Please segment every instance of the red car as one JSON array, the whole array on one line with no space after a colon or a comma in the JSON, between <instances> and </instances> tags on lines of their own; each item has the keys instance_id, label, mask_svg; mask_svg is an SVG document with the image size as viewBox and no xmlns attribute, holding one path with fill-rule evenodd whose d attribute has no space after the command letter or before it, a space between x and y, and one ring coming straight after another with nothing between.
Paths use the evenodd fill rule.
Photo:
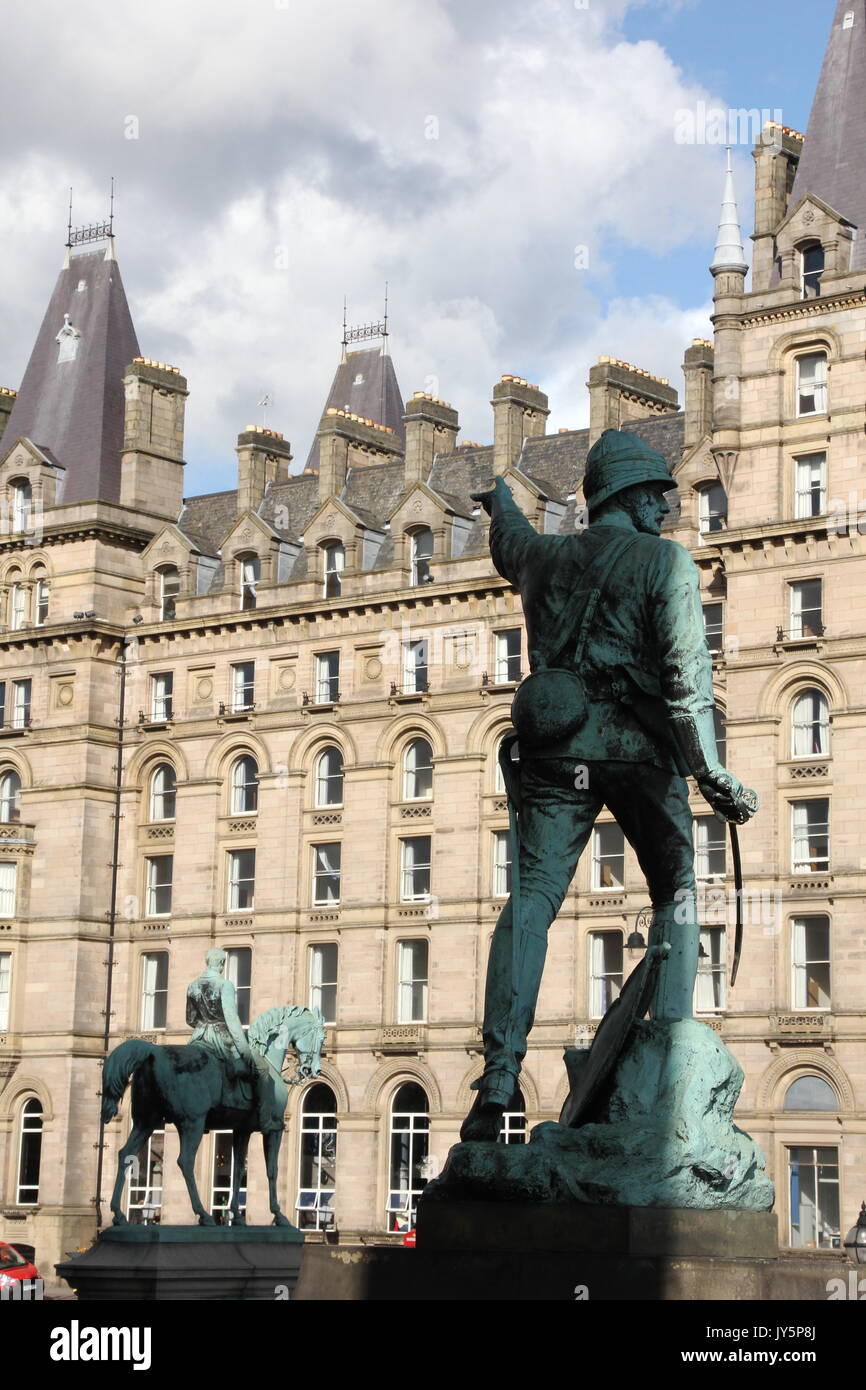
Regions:
<instances>
[{"instance_id":1,"label":"red car","mask_svg":"<svg viewBox=\"0 0 866 1390\"><path fill-rule=\"evenodd\" d=\"M32 1298L41 1288L41 1281L38 1270L34 1263L26 1258L13 1246L0 1242L0 1298L7 1299L17 1297Z\"/></svg>"}]
</instances>

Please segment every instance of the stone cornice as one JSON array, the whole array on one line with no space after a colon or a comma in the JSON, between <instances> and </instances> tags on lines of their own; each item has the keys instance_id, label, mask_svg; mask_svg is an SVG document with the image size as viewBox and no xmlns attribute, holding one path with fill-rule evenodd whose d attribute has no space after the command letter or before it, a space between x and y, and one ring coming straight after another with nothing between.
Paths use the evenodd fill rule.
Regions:
<instances>
[{"instance_id":1,"label":"stone cornice","mask_svg":"<svg viewBox=\"0 0 866 1390\"><path fill-rule=\"evenodd\" d=\"M776 306L743 310L739 320L743 326L764 323L768 324L808 318L846 310L866 307L866 291L843 292L834 296L798 301L794 304L790 302Z\"/></svg>"}]
</instances>

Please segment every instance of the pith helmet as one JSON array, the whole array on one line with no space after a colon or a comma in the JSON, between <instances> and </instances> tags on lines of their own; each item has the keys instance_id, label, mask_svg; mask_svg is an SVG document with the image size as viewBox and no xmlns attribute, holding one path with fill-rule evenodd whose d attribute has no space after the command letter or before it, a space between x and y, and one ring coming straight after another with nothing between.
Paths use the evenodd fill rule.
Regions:
<instances>
[{"instance_id":1,"label":"pith helmet","mask_svg":"<svg viewBox=\"0 0 866 1390\"><path fill-rule=\"evenodd\" d=\"M587 506L591 509L598 506L616 493L634 485L647 482L660 482L672 488L676 485L662 456L635 433L607 428L589 451L582 485Z\"/></svg>"}]
</instances>

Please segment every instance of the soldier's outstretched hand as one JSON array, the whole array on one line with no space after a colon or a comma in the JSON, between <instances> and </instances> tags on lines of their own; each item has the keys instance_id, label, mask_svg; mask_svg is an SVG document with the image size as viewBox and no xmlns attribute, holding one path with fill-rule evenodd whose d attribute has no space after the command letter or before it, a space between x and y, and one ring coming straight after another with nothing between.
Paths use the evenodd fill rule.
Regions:
<instances>
[{"instance_id":1,"label":"soldier's outstretched hand","mask_svg":"<svg viewBox=\"0 0 866 1390\"><path fill-rule=\"evenodd\" d=\"M741 824L749 820L758 809L759 799L756 792L746 787L731 773L726 769L719 767L708 771L698 779L699 790L715 811L726 820Z\"/></svg>"}]
</instances>

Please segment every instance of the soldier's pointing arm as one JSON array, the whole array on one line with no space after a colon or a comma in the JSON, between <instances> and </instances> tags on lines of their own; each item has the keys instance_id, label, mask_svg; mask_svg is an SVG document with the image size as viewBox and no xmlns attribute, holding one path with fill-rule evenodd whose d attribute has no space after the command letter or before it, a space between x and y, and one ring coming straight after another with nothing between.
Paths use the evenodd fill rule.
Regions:
<instances>
[{"instance_id":1,"label":"soldier's pointing arm","mask_svg":"<svg viewBox=\"0 0 866 1390\"><path fill-rule=\"evenodd\" d=\"M497 571L517 587L522 572L543 544L544 540L535 530L515 502L511 493L501 476L497 476L494 488L486 492L473 495L475 499L481 501L491 517L489 542L492 558Z\"/></svg>"}]
</instances>

